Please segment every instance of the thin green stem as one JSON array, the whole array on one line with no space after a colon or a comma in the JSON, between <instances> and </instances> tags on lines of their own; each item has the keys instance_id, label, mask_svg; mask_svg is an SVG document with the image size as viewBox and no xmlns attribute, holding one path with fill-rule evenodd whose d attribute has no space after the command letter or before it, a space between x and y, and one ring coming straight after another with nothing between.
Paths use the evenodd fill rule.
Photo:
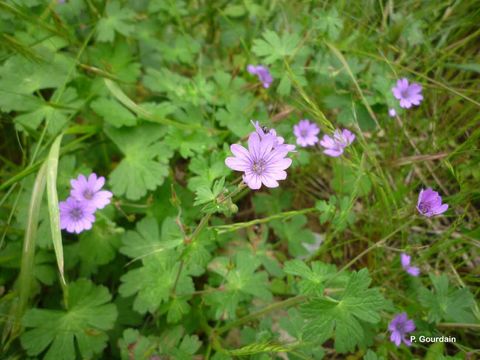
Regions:
<instances>
[{"instance_id":1,"label":"thin green stem","mask_svg":"<svg viewBox=\"0 0 480 360\"><path fill-rule=\"evenodd\" d=\"M276 310L293 306L303 302L307 300L307 297L303 295L299 295L292 298L287 299L270 305L258 311L231 322L216 330L216 334L219 335L231 329L244 324L248 323L261 317Z\"/></svg>"},{"instance_id":2,"label":"thin green stem","mask_svg":"<svg viewBox=\"0 0 480 360\"><path fill-rule=\"evenodd\" d=\"M378 247L380 247L384 244L392 237L397 233L399 232L411 224L415 219L412 219L407 222L386 236L368 248L363 251L353 259L340 269L334 277L346 270L361 258L368 253Z\"/></svg>"},{"instance_id":3,"label":"thin green stem","mask_svg":"<svg viewBox=\"0 0 480 360\"><path fill-rule=\"evenodd\" d=\"M232 224L213 226L209 229L214 229L220 234L236 231L241 229L250 227L259 224L267 223L273 220L280 219L289 218L300 214L304 214L316 211L316 208L305 208L307 209L289 211L280 213L267 217L253 220L245 222L241 222Z\"/></svg>"}]
</instances>

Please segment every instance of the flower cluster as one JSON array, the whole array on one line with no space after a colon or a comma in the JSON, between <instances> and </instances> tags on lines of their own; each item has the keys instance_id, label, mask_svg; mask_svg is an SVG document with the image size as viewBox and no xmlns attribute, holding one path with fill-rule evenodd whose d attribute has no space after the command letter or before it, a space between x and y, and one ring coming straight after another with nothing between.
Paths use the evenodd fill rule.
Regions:
<instances>
[{"instance_id":1,"label":"flower cluster","mask_svg":"<svg viewBox=\"0 0 480 360\"><path fill-rule=\"evenodd\" d=\"M340 130L336 129L332 137L325 134L320 142L320 145L325 148L324 153L332 157L337 157L343 154L345 148L351 144L355 139L355 135L346 129Z\"/></svg>"},{"instance_id":2,"label":"flower cluster","mask_svg":"<svg viewBox=\"0 0 480 360\"><path fill-rule=\"evenodd\" d=\"M231 150L234 156L226 158L225 163L232 170L244 172L243 179L246 184L252 189L259 189L262 184L271 188L278 187L278 180L285 180L287 175L285 171L291 164L292 160L286 156L295 150L295 145L285 143L285 139L277 134L274 129L267 129L261 126L258 121L252 122L255 129L249 136L248 141L248 150L241 145L235 144L231 145ZM324 153L333 157L337 157L343 154L345 148L353 142L356 136L348 130L335 130L333 138L325 134L320 144L325 148ZM303 147L312 146L319 142L317 134L321 131L316 124L312 123L308 120L304 119L294 126L293 131L297 138L297 144Z\"/></svg>"},{"instance_id":3,"label":"flower cluster","mask_svg":"<svg viewBox=\"0 0 480 360\"><path fill-rule=\"evenodd\" d=\"M337 157L343 154L345 148L351 144L355 139L355 135L346 129L338 129L334 131L333 137L325 134L320 142L318 136L320 130L316 124L311 122L307 119L303 119L293 127L293 132L296 137L297 144L303 147L313 146L318 142L324 149L325 154L332 157Z\"/></svg>"},{"instance_id":4,"label":"flower cluster","mask_svg":"<svg viewBox=\"0 0 480 360\"><path fill-rule=\"evenodd\" d=\"M64 201L59 203L60 217L60 227L71 233L81 233L82 231L91 229L95 219L95 210L103 208L110 203L112 195L111 191L102 190L106 179L93 173L86 177L82 174L76 179L72 179L71 184L72 188L70 192L70 196Z\"/></svg>"}]
</instances>

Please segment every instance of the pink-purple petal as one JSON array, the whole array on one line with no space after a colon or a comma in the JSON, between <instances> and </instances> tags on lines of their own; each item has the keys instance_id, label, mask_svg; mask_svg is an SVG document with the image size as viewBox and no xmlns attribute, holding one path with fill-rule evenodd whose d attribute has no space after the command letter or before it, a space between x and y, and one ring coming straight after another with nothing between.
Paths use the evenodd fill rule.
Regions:
<instances>
[{"instance_id":1,"label":"pink-purple petal","mask_svg":"<svg viewBox=\"0 0 480 360\"><path fill-rule=\"evenodd\" d=\"M238 171L246 171L250 168L251 164L248 161L234 157L229 157L225 159L225 164L230 168L233 170Z\"/></svg>"}]
</instances>

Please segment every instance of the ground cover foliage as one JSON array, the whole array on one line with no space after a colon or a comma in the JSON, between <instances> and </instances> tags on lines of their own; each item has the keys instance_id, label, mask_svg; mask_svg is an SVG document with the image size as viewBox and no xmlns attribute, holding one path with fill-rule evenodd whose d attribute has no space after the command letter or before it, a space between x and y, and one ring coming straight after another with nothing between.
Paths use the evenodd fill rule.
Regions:
<instances>
[{"instance_id":1,"label":"ground cover foliage","mask_svg":"<svg viewBox=\"0 0 480 360\"><path fill-rule=\"evenodd\" d=\"M0 0L0 310L1 358L10 359L363 359L473 359L480 356L479 264L480 228L479 28L480 10L476 1L348 1L68 0L64 1ZM410 337L455 337L456 342L410 343Z\"/></svg>"}]
</instances>

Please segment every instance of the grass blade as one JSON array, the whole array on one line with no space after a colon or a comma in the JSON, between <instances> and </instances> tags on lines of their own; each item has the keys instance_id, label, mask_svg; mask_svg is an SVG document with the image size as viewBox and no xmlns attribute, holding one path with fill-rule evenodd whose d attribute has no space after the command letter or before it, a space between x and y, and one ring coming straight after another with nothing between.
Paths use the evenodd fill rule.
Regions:
<instances>
[{"instance_id":1,"label":"grass blade","mask_svg":"<svg viewBox=\"0 0 480 360\"><path fill-rule=\"evenodd\" d=\"M344 68L354 84L360 97L361 97L362 101L368 112L377 125L378 129L382 129L375 114L370 105L366 99L361 88L348 63L343 55L332 43L326 42L326 44L333 53L342 64Z\"/></svg>"},{"instance_id":2,"label":"grass blade","mask_svg":"<svg viewBox=\"0 0 480 360\"><path fill-rule=\"evenodd\" d=\"M207 130L201 126L194 124L184 124L165 118L156 116L145 109L141 106L137 104L128 97L116 83L109 79L104 79L105 84L108 89L115 98L126 107L139 116L150 121L166 125L170 125L178 128L185 129L200 129ZM214 129L207 129L210 131L214 131Z\"/></svg>"},{"instance_id":3,"label":"grass blade","mask_svg":"<svg viewBox=\"0 0 480 360\"><path fill-rule=\"evenodd\" d=\"M60 225L60 220L57 189L56 187L58 163L60 146L63 134L61 134L56 139L52 145L47 160L47 191L48 207L51 229L52 238L57 262L58 268L60 274L62 285L65 286L66 284L64 276L64 265L63 252L62 239Z\"/></svg>"},{"instance_id":4,"label":"grass blade","mask_svg":"<svg viewBox=\"0 0 480 360\"><path fill-rule=\"evenodd\" d=\"M9 342L14 339L19 335L21 329L20 325L31 295L31 287L34 275L34 262L38 221L40 212L40 208L45 188L46 176L46 163L40 169L36 177L32 190L28 211L28 216L25 231L18 286L18 296L12 305L10 312L11 316L8 321L4 329L3 339L10 338Z\"/></svg>"}]
</instances>

